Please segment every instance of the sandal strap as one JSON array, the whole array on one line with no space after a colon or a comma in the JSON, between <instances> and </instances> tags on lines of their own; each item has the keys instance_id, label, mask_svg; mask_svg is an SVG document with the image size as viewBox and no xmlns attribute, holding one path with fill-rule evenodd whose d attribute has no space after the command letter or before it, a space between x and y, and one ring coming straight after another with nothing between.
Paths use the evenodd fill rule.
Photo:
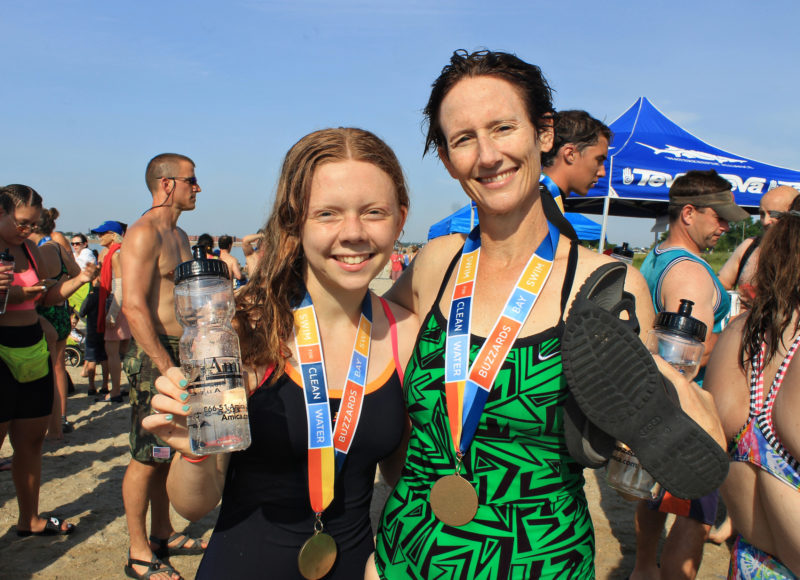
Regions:
<instances>
[{"instance_id":1,"label":"sandal strap","mask_svg":"<svg viewBox=\"0 0 800 580\"><path fill-rule=\"evenodd\" d=\"M197 545L198 540L192 538L188 535L180 532L174 532L166 541L167 545L169 549L179 550L185 546L188 542L192 541ZM172 542L179 540L182 536L182 538L177 544L173 545L168 545Z\"/></svg>"},{"instance_id":2,"label":"sandal strap","mask_svg":"<svg viewBox=\"0 0 800 580\"><path fill-rule=\"evenodd\" d=\"M146 567L151 570L160 570L165 565L157 557L150 561L146 561L129 557L128 562L128 566L136 565Z\"/></svg>"}]
</instances>

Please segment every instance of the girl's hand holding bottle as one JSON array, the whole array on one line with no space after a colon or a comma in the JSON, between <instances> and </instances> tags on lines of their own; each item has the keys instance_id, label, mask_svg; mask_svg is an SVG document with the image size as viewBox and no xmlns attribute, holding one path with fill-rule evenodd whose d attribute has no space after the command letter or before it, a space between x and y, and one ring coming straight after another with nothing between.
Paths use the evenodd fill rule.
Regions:
<instances>
[{"instance_id":1,"label":"girl's hand holding bottle","mask_svg":"<svg viewBox=\"0 0 800 580\"><path fill-rule=\"evenodd\" d=\"M144 419L142 423L143 427L160 438L169 446L185 455L192 456L186 419L190 412L190 407L188 403L189 395L187 388L188 382L178 367L171 367L165 374L156 379L155 385L159 393L152 398L151 405L156 412Z\"/></svg>"}]
</instances>

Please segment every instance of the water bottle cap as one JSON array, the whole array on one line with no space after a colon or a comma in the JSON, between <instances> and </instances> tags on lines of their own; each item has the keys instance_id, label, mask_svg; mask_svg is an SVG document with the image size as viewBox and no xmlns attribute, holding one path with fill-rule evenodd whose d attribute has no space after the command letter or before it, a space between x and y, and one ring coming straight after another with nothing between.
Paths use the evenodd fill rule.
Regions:
<instances>
[{"instance_id":1,"label":"water bottle cap","mask_svg":"<svg viewBox=\"0 0 800 580\"><path fill-rule=\"evenodd\" d=\"M221 260L214 260L205 258L204 249L200 246L193 246L192 251L194 259L182 263L176 268L174 276L174 282L176 285L185 280L191 278L203 276L225 278L229 278L227 265Z\"/></svg>"},{"instance_id":2,"label":"water bottle cap","mask_svg":"<svg viewBox=\"0 0 800 580\"><path fill-rule=\"evenodd\" d=\"M660 312L657 316L654 326L656 330L665 330L700 342L704 342L706 334L707 328L706 324L691 316L692 308L694 304L691 300L681 299L681 303L677 313L667 312Z\"/></svg>"},{"instance_id":3,"label":"water bottle cap","mask_svg":"<svg viewBox=\"0 0 800 580\"><path fill-rule=\"evenodd\" d=\"M634 256L634 252L629 248L629 244L625 241L622 246L618 246L613 249L612 254L613 255L621 256L632 260Z\"/></svg>"},{"instance_id":4,"label":"water bottle cap","mask_svg":"<svg viewBox=\"0 0 800 580\"><path fill-rule=\"evenodd\" d=\"M5 251L0 252L0 260L2 261L9 262L13 262L15 261L13 256L12 256L8 250L3 250Z\"/></svg>"}]
</instances>

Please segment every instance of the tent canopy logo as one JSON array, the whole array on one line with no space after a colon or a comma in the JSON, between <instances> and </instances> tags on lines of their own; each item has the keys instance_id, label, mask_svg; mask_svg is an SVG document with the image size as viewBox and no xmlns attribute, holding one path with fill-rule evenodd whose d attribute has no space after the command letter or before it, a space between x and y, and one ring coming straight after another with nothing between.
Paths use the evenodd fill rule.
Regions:
<instances>
[{"instance_id":1,"label":"tent canopy logo","mask_svg":"<svg viewBox=\"0 0 800 580\"><path fill-rule=\"evenodd\" d=\"M666 144L664 150L641 142L636 143L652 150L657 155L662 154L670 155L677 159L686 159L699 160L709 162L714 162L719 164L732 163L746 163L746 160L732 158L696 150L685 149Z\"/></svg>"}]
</instances>

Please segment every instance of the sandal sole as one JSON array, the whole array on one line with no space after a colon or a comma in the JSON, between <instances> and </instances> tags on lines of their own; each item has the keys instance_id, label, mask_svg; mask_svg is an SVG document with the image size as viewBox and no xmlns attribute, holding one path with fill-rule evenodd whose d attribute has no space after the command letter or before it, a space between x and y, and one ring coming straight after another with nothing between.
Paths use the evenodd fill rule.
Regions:
<instances>
[{"instance_id":1,"label":"sandal sole","mask_svg":"<svg viewBox=\"0 0 800 580\"><path fill-rule=\"evenodd\" d=\"M597 427L630 446L644 467L665 488L678 498L699 498L717 489L727 474L729 463L727 455L708 434L673 402L665 388L666 381L658 370L649 352L637 336L612 315L588 303L578 303L571 311L565 328L563 342L563 368L571 391L582 411Z\"/></svg>"}]
</instances>

